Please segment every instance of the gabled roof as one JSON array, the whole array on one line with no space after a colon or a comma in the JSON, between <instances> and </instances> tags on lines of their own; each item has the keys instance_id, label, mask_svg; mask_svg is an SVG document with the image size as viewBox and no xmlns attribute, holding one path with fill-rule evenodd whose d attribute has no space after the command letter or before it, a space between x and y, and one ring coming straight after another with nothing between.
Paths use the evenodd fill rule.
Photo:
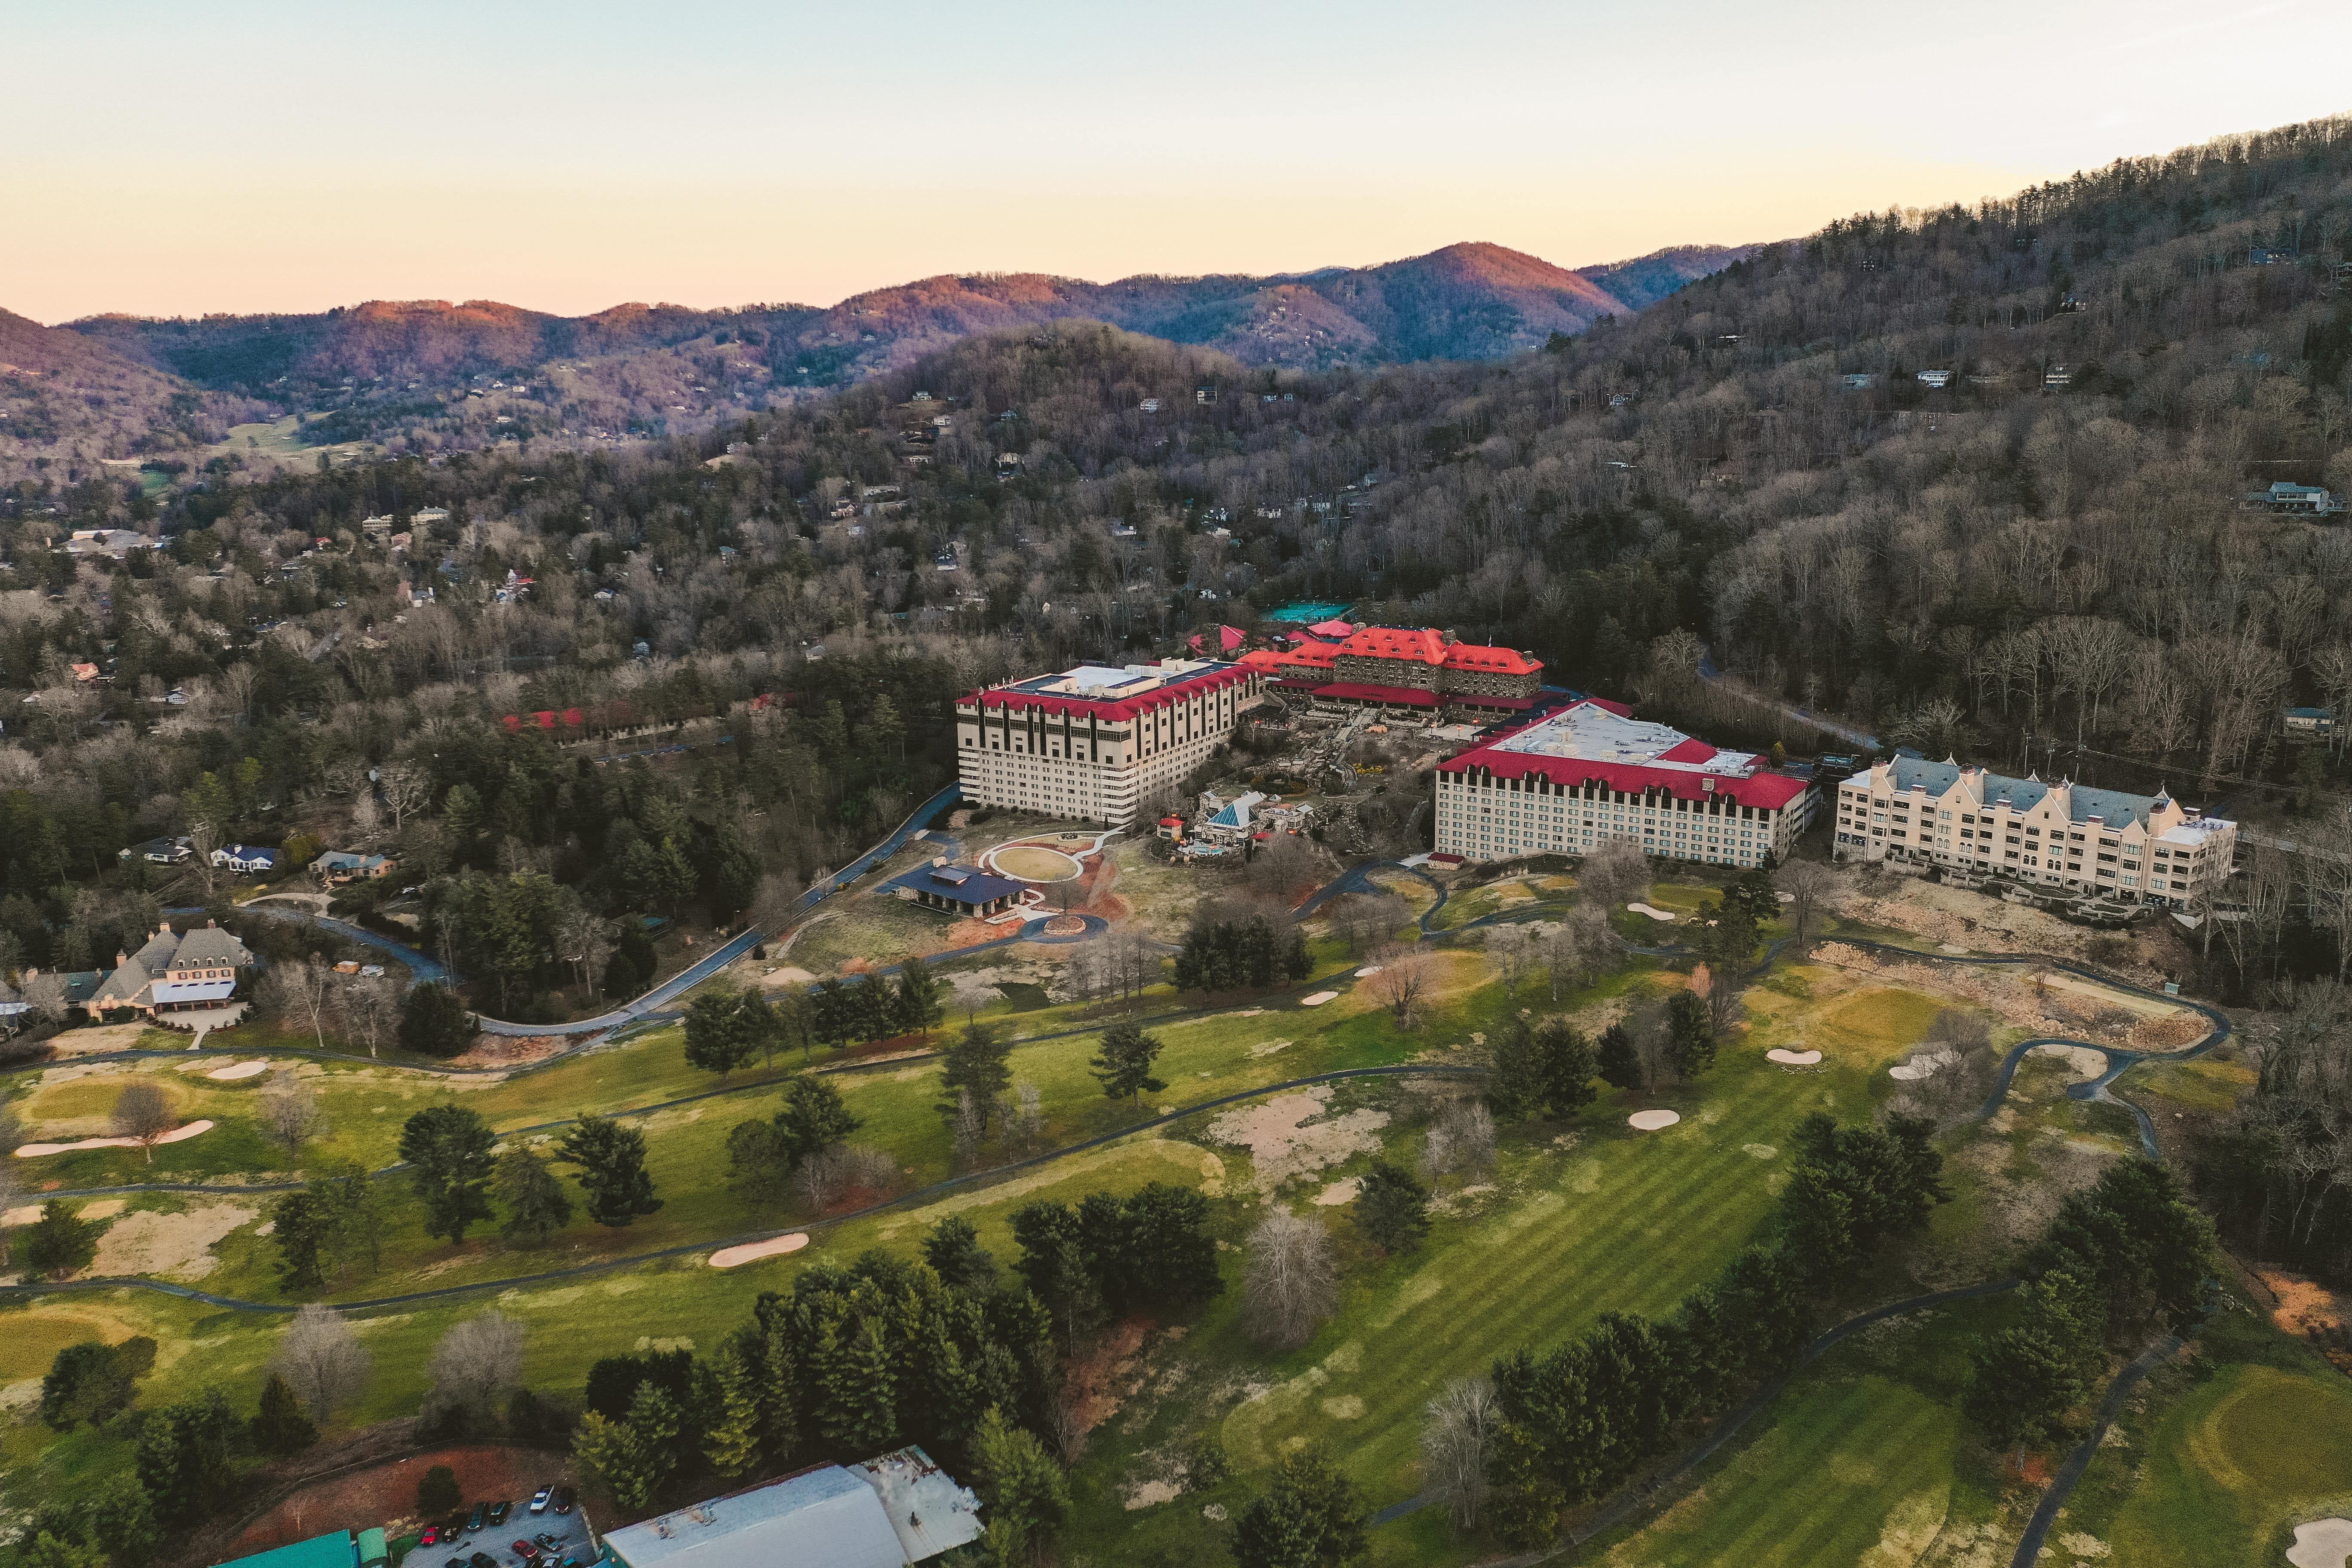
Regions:
<instances>
[{"instance_id":1,"label":"gabled roof","mask_svg":"<svg viewBox=\"0 0 2352 1568\"><path fill-rule=\"evenodd\" d=\"M1544 666L1515 649L1457 643L1448 648L1444 659L1444 667L1450 669L1468 669L1525 675L1539 674Z\"/></svg>"},{"instance_id":2,"label":"gabled roof","mask_svg":"<svg viewBox=\"0 0 2352 1568\"><path fill-rule=\"evenodd\" d=\"M1447 648L1444 634L1437 629L1381 626L1365 626L1339 644L1339 653L1351 657L1411 660L1436 666L1444 663Z\"/></svg>"}]
</instances>

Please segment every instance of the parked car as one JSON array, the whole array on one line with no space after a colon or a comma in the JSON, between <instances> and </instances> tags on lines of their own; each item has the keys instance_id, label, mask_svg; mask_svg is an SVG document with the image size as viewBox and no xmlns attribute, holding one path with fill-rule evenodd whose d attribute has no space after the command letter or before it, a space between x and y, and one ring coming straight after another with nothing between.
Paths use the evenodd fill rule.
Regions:
<instances>
[{"instance_id":1,"label":"parked car","mask_svg":"<svg viewBox=\"0 0 2352 1568\"><path fill-rule=\"evenodd\" d=\"M437 1522L426 1526L423 1531L420 1540L420 1546L432 1546L440 1540L440 1527Z\"/></svg>"},{"instance_id":2,"label":"parked car","mask_svg":"<svg viewBox=\"0 0 2352 1568\"><path fill-rule=\"evenodd\" d=\"M512 1505L509 1500L501 1500L493 1503L490 1508L488 1518L491 1525L496 1526L503 1523L510 1511Z\"/></svg>"},{"instance_id":3,"label":"parked car","mask_svg":"<svg viewBox=\"0 0 2352 1568\"><path fill-rule=\"evenodd\" d=\"M541 1532L534 1535L533 1541L542 1548L551 1551L561 1548L564 1539L562 1535L551 1532Z\"/></svg>"},{"instance_id":4,"label":"parked car","mask_svg":"<svg viewBox=\"0 0 2352 1568\"><path fill-rule=\"evenodd\" d=\"M466 1523L466 1529L468 1532L478 1531L484 1525L488 1510L486 1504L478 1502L468 1515Z\"/></svg>"},{"instance_id":5,"label":"parked car","mask_svg":"<svg viewBox=\"0 0 2352 1568\"><path fill-rule=\"evenodd\" d=\"M536 1515L545 1511L553 1495L552 1486L541 1488L532 1497L528 1506L528 1512Z\"/></svg>"},{"instance_id":6,"label":"parked car","mask_svg":"<svg viewBox=\"0 0 2352 1568\"><path fill-rule=\"evenodd\" d=\"M562 1486L556 1489L554 1501L554 1511L561 1515L570 1513L576 1503L576 1491L571 1486Z\"/></svg>"},{"instance_id":7,"label":"parked car","mask_svg":"<svg viewBox=\"0 0 2352 1568\"><path fill-rule=\"evenodd\" d=\"M467 1568L466 1560L459 1557L452 1557L445 1562L444 1568Z\"/></svg>"},{"instance_id":8,"label":"parked car","mask_svg":"<svg viewBox=\"0 0 2352 1568\"><path fill-rule=\"evenodd\" d=\"M537 1564L543 1554L541 1549L533 1542L517 1540L511 1543L511 1550L527 1563Z\"/></svg>"},{"instance_id":9,"label":"parked car","mask_svg":"<svg viewBox=\"0 0 2352 1568\"><path fill-rule=\"evenodd\" d=\"M467 1568L497 1568L496 1560L488 1553L477 1551L467 1560Z\"/></svg>"}]
</instances>

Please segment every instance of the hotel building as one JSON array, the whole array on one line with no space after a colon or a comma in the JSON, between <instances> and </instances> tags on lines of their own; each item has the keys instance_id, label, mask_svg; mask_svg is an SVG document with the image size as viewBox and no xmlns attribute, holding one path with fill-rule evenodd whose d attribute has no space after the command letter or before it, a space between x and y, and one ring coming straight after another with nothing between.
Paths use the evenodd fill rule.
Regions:
<instances>
[{"instance_id":1,"label":"hotel building","mask_svg":"<svg viewBox=\"0 0 2352 1568\"><path fill-rule=\"evenodd\" d=\"M1812 817L1816 795L1807 782L1769 771L1755 754L1724 752L1665 725L1635 720L1621 705L1590 698L1447 761L1437 769L1435 852L1474 862L1549 853L1580 854L1611 838L1629 838L1660 858L1740 867L1759 866L1769 853L1785 858Z\"/></svg>"},{"instance_id":2,"label":"hotel building","mask_svg":"<svg viewBox=\"0 0 2352 1568\"><path fill-rule=\"evenodd\" d=\"M2025 881L2104 894L2123 902L2160 902L2178 907L2216 888L2232 873L2238 825L2181 805L2166 795L2151 796L1995 774L1982 768L1899 756L1841 784L1837 795L1833 853L1838 859L1888 860L2009 875Z\"/></svg>"},{"instance_id":3,"label":"hotel building","mask_svg":"<svg viewBox=\"0 0 2352 1568\"><path fill-rule=\"evenodd\" d=\"M1462 643L1439 629L1365 626L1338 640L1305 639L1286 648L1252 650L1240 662L1258 670L1283 688L1321 700L1358 706L1474 709L1491 713L1522 712L1531 706L1541 683L1542 664L1517 650Z\"/></svg>"},{"instance_id":4,"label":"hotel building","mask_svg":"<svg viewBox=\"0 0 2352 1568\"><path fill-rule=\"evenodd\" d=\"M1123 827L1134 822L1139 804L1163 789L1175 787L1228 741L1241 714L1257 700L1265 678L1255 668L1224 662L1171 659L1152 665L1087 666L995 687L961 698L956 709L961 791L969 801Z\"/></svg>"}]
</instances>

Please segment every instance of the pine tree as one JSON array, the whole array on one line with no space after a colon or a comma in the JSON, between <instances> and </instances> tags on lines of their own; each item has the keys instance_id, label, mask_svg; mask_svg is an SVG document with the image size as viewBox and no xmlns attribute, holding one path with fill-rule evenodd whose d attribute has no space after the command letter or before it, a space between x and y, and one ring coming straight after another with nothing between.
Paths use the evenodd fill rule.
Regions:
<instances>
[{"instance_id":1,"label":"pine tree","mask_svg":"<svg viewBox=\"0 0 2352 1568\"><path fill-rule=\"evenodd\" d=\"M1010 1045L999 1042L992 1027L974 1022L969 1024L941 1053L942 1075L940 1110L951 1125L961 1110L959 1092L969 1091L984 1134L997 1101L1011 1088Z\"/></svg>"},{"instance_id":2,"label":"pine tree","mask_svg":"<svg viewBox=\"0 0 2352 1568\"><path fill-rule=\"evenodd\" d=\"M991 1549L1019 1554L1005 1561L1017 1561L1034 1554L1048 1542L1069 1510L1070 1500L1066 1479L1034 1434L1011 1423L1001 1408L992 1407L981 1418L972 1438L973 1484L992 1521Z\"/></svg>"},{"instance_id":3,"label":"pine tree","mask_svg":"<svg viewBox=\"0 0 2352 1568\"><path fill-rule=\"evenodd\" d=\"M653 1214L664 1205L654 1194L653 1181L645 1167L646 1144L643 1131L604 1117L583 1113L556 1147L559 1160L578 1167L589 1217L607 1226L625 1226L640 1215Z\"/></svg>"},{"instance_id":4,"label":"pine tree","mask_svg":"<svg viewBox=\"0 0 2352 1568\"><path fill-rule=\"evenodd\" d=\"M1384 1160L1376 1162L1360 1181L1356 1204L1356 1222L1359 1229L1385 1253L1393 1254L1412 1247L1427 1231L1431 1224L1426 1212L1428 1190L1412 1175Z\"/></svg>"},{"instance_id":5,"label":"pine tree","mask_svg":"<svg viewBox=\"0 0 2352 1568\"><path fill-rule=\"evenodd\" d=\"M900 1031L926 1036L943 1017L945 1009L940 998L940 984L926 963L919 956L907 959L901 964L895 997L898 1025Z\"/></svg>"},{"instance_id":6,"label":"pine tree","mask_svg":"<svg viewBox=\"0 0 2352 1568\"><path fill-rule=\"evenodd\" d=\"M571 1197L544 1161L529 1149L517 1147L498 1158L494 1189L509 1214L500 1234L536 1246L570 1222L572 1207Z\"/></svg>"},{"instance_id":7,"label":"pine tree","mask_svg":"<svg viewBox=\"0 0 2352 1568\"><path fill-rule=\"evenodd\" d=\"M282 1289L290 1294L318 1290L324 1286L324 1260L334 1228L335 1217L330 1201L308 1188L286 1194L271 1206L272 1239L279 1253L278 1270Z\"/></svg>"},{"instance_id":8,"label":"pine tree","mask_svg":"<svg viewBox=\"0 0 2352 1568\"><path fill-rule=\"evenodd\" d=\"M23 1234L18 1241L26 1265L35 1271L58 1278L89 1266L95 1257L98 1237L102 1228L98 1223L80 1219L69 1205L53 1198L43 1205L38 1220Z\"/></svg>"},{"instance_id":9,"label":"pine tree","mask_svg":"<svg viewBox=\"0 0 2352 1568\"><path fill-rule=\"evenodd\" d=\"M758 1368L758 1395L763 1438L772 1458L788 1461L799 1451L804 1411L801 1369L782 1314L779 1313L762 1332Z\"/></svg>"},{"instance_id":10,"label":"pine tree","mask_svg":"<svg viewBox=\"0 0 2352 1568\"><path fill-rule=\"evenodd\" d=\"M1536 1048L1541 1102L1549 1117L1562 1118L1593 1102L1598 1093L1591 1082L1596 1072L1595 1053L1584 1035L1562 1019L1549 1019L1537 1032Z\"/></svg>"},{"instance_id":11,"label":"pine tree","mask_svg":"<svg viewBox=\"0 0 2352 1568\"><path fill-rule=\"evenodd\" d=\"M731 1479L748 1473L759 1461L763 1422L757 1376L740 1346L731 1340L723 1343L711 1363L717 1397L704 1441L703 1454L718 1475Z\"/></svg>"},{"instance_id":12,"label":"pine tree","mask_svg":"<svg viewBox=\"0 0 2352 1568\"><path fill-rule=\"evenodd\" d=\"M998 1270L994 1258L980 1243L975 1227L961 1215L949 1215L939 1221L921 1243L924 1259L950 1289L985 1292L993 1287Z\"/></svg>"},{"instance_id":13,"label":"pine tree","mask_svg":"<svg viewBox=\"0 0 2352 1568\"><path fill-rule=\"evenodd\" d=\"M265 1385L252 1428L255 1444L267 1453L282 1456L298 1452L317 1441L317 1430L303 1412L299 1399L282 1376L272 1374Z\"/></svg>"},{"instance_id":14,"label":"pine tree","mask_svg":"<svg viewBox=\"0 0 2352 1568\"><path fill-rule=\"evenodd\" d=\"M1320 1447L1307 1447L1285 1457L1271 1490L1248 1503L1236 1520L1232 1549L1240 1568L1339 1568L1361 1557L1367 1549L1363 1507L1351 1483L1331 1463Z\"/></svg>"},{"instance_id":15,"label":"pine tree","mask_svg":"<svg viewBox=\"0 0 2352 1568\"><path fill-rule=\"evenodd\" d=\"M1131 1021L1122 1021L1104 1031L1097 1052L1088 1066L1108 1099L1135 1099L1144 1092L1158 1092L1167 1086L1152 1075L1152 1068L1163 1042Z\"/></svg>"},{"instance_id":16,"label":"pine tree","mask_svg":"<svg viewBox=\"0 0 2352 1568\"><path fill-rule=\"evenodd\" d=\"M1620 1089L1634 1089L1643 1083L1643 1074L1638 1050L1630 1032L1621 1022L1610 1026L1601 1037L1597 1052L1597 1070L1604 1081Z\"/></svg>"},{"instance_id":17,"label":"pine tree","mask_svg":"<svg viewBox=\"0 0 2352 1568\"><path fill-rule=\"evenodd\" d=\"M1717 1055L1717 1039L1706 999L1688 990L1677 990L1668 1000L1666 1009L1668 1030L1668 1057L1677 1075L1685 1079L1692 1079L1714 1066Z\"/></svg>"},{"instance_id":18,"label":"pine tree","mask_svg":"<svg viewBox=\"0 0 2352 1568\"><path fill-rule=\"evenodd\" d=\"M863 1123L848 1110L838 1090L826 1079L804 1075L793 1078L786 1087L785 1102L775 1118L787 1158L793 1169L808 1158L847 1140Z\"/></svg>"},{"instance_id":19,"label":"pine tree","mask_svg":"<svg viewBox=\"0 0 2352 1568\"><path fill-rule=\"evenodd\" d=\"M1502 1028L1492 1047L1492 1060L1486 1090L1486 1102L1496 1116L1515 1120L1533 1113L1542 1106L1544 1084L1543 1066L1534 1029L1525 1018L1513 1018Z\"/></svg>"},{"instance_id":20,"label":"pine tree","mask_svg":"<svg viewBox=\"0 0 2352 1568\"><path fill-rule=\"evenodd\" d=\"M848 1451L871 1454L897 1446L897 1377L891 1348L877 1318L852 1319L824 1392L824 1420L828 1441Z\"/></svg>"},{"instance_id":21,"label":"pine tree","mask_svg":"<svg viewBox=\"0 0 2352 1568\"><path fill-rule=\"evenodd\" d=\"M713 988L698 996L688 1009L685 1021L685 1058L690 1066L718 1074L722 1084L732 1070L746 1064L758 1053L759 1044L744 1008L745 997L734 991Z\"/></svg>"},{"instance_id":22,"label":"pine tree","mask_svg":"<svg viewBox=\"0 0 2352 1568\"><path fill-rule=\"evenodd\" d=\"M426 1235L459 1243L471 1224L492 1216L487 1189L493 1167L494 1135L478 1112L446 1103L417 1112L404 1125L398 1152L413 1171L412 1180L426 1208Z\"/></svg>"}]
</instances>

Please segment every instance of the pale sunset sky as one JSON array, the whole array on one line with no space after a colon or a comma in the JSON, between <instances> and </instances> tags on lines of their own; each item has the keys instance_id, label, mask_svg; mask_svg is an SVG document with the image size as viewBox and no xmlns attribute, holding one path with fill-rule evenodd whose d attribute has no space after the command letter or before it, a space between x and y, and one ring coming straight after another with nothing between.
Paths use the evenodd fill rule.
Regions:
<instances>
[{"instance_id":1,"label":"pale sunset sky","mask_svg":"<svg viewBox=\"0 0 2352 1568\"><path fill-rule=\"evenodd\" d=\"M817 303L943 271L1047 271L1103 280L1133 272L1285 271L1380 262L1463 240L1490 240L1574 268L1676 244L1788 237L1858 209L1971 200L2112 160L2351 109L2352 6L2342 0L1990 0L1974 5L1476 0L1351 5L1196 0L1179 5L670 3L214 0L208 5L0 0L9 100L0 150L0 306L50 323L92 313L310 310L376 298L489 299L572 314L632 300Z\"/></svg>"}]
</instances>

